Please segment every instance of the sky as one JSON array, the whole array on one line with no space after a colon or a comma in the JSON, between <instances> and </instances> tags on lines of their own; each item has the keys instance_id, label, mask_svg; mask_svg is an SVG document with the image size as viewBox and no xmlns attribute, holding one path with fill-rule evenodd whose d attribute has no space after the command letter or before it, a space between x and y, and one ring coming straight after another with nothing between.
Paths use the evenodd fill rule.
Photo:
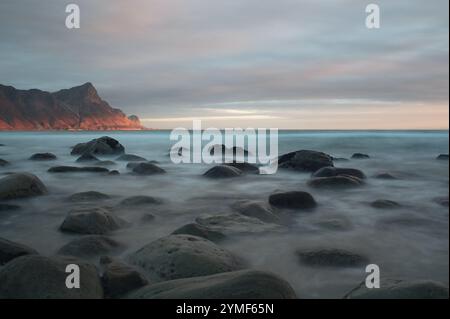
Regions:
<instances>
[{"instance_id":1,"label":"sky","mask_svg":"<svg viewBox=\"0 0 450 319\"><path fill-rule=\"evenodd\" d=\"M449 97L449 21L447 0L373 0L381 8L381 28L367 29L365 23L366 16L365 7L372 1L356 0L129 0L73 0L69 2L58 0L0 0L0 83L22 89L35 88L52 91L92 82L103 99L128 114L137 114L146 127L155 128L191 127L193 118L202 120L205 127L251 127L293 129L448 129ZM81 28L69 30L65 26L65 6L70 3L78 4L81 11Z\"/></svg>"}]
</instances>

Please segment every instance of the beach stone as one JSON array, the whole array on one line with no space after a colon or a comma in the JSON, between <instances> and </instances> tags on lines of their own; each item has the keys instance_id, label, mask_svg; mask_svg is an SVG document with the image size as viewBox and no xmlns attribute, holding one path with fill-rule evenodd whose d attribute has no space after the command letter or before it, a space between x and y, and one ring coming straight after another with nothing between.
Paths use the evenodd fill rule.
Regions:
<instances>
[{"instance_id":1,"label":"beach stone","mask_svg":"<svg viewBox=\"0 0 450 319\"><path fill-rule=\"evenodd\" d=\"M127 293L147 285L149 282L138 270L138 269L119 260L108 257L103 257L99 260L104 269L102 280L105 296L108 298L119 298Z\"/></svg>"},{"instance_id":2,"label":"beach stone","mask_svg":"<svg viewBox=\"0 0 450 319\"><path fill-rule=\"evenodd\" d=\"M316 202L312 195L306 192L300 191L292 191L286 192L275 193L269 196L269 201L270 205L278 208L297 209L311 209L317 206Z\"/></svg>"},{"instance_id":3,"label":"beach stone","mask_svg":"<svg viewBox=\"0 0 450 319\"><path fill-rule=\"evenodd\" d=\"M109 170L103 167L88 167L90 166L85 167L65 166L56 166L49 169L48 168L48 172L53 173L82 173L86 172L91 173L107 173L110 171Z\"/></svg>"},{"instance_id":4,"label":"beach stone","mask_svg":"<svg viewBox=\"0 0 450 319\"><path fill-rule=\"evenodd\" d=\"M141 267L144 271L148 278L157 281L161 281L209 275L217 273L238 270L244 268L242 260L231 253L221 248L210 241L200 237L188 235L171 235L166 237L159 239L143 247L129 256L129 261L134 265Z\"/></svg>"},{"instance_id":5,"label":"beach stone","mask_svg":"<svg viewBox=\"0 0 450 319\"><path fill-rule=\"evenodd\" d=\"M366 257L350 251L340 249L336 249L322 249L300 250L296 251L296 254L302 264L310 266L321 267L356 267L363 266L369 264L369 260Z\"/></svg>"},{"instance_id":6,"label":"beach stone","mask_svg":"<svg viewBox=\"0 0 450 319\"><path fill-rule=\"evenodd\" d=\"M63 256L47 257L36 255L30 255L17 258L6 264L0 271L0 299L99 299L103 297L103 291L100 279L97 273L96 267L92 264L76 258ZM76 289L68 289L65 284L68 273L66 273L66 267L70 264L76 264L80 269L80 288Z\"/></svg>"},{"instance_id":7,"label":"beach stone","mask_svg":"<svg viewBox=\"0 0 450 319\"><path fill-rule=\"evenodd\" d=\"M204 176L215 179L224 178L238 177L238 176L242 175L242 171L234 167L229 166L225 165L220 165L212 168L208 170L208 171L204 173Z\"/></svg>"},{"instance_id":8,"label":"beach stone","mask_svg":"<svg viewBox=\"0 0 450 319\"><path fill-rule=\"evenodd\" d=\"M287 282L276 275L267 272L251 270L236 271L223 273L207 276L167 281L152 285L148 285L138 290L132 292L126 297L132 299L296 299L297 297L292 287Z\"/></svg>"},{"instance_id":9,"label":"beach stone","mask_svg":"<svg viewBox=\"0 0 450 319\"><path fill-rule=\"evenodd\" d=\"M88 192L84 192L76 193L68 197L68 200L74 202L75 202L96 201L109 199L111 197L108 195L100 192L94 191L86 191Z\"/></svg>"},{"instance_id":10,"label":"beach stone","mask_svg":"<svg viewBox=\"0 0 450 319\"><path fill-rule=\"evenodd\" d=\"M99 162L99 159L90 153L86 153L82 155L75 161L78 162Z\"/></svg>"},{"instance_id":11,"label":"beach stone","mask_svg":"<svg viewBox=\"0 0 450 319\"><path fill-rule=\"evenodd\" d=\"M42 161L55 160L57 159L56 155L55 155L51 153L34 153L29 159L29 160Z\"/></svg>"},{"instance_id":12,"label":"beach stone","mask_svg":"<svg viewBox=\"0 0 450 319\"><path fill-rule=\"evenodd\" d=\"M370 204L373 208L382 209L393 209L400 208L401 206L400 204L394 201L384 199L380 199L375 201Z\"/></svg>"},{"instance_id":13,"label":"beach stone","mask_svg":"<svg viewBox=\"0 0 450 319\"><path fill-rule=\"evenodd\" d=\"M121 228L127 224L124 220L116 216L107 209L105 208L98 207L96 208L83 208L71 210L60 227L60 230L64 232L68 232L84 234L95 234L102 235Z\"/></svg>"},{"instance_id":14,"label":"beach stone","mask_svg":"<svg viewBox=\"0 0 450 319\"><path fill-rule=\"evenodd\" d=\"M115 240L106 236L100 235L87 235L75 239L71 241L62 247L58 250L57 254L62 255L66 255L79 257L84 258L89 258L101 255L110 254L118 251L122 249L123 245Z\"/></svg>"},{"instance_id":15,"label":"beach stone","mask_svg":"<svg viewBox=\"0 0 450 319\"><path fill-rule=\"evenodd\" d=\"M46 187L38 177L32 174L28 173L14 173L4 177L0 179L0 200L5 200L36 196L47 194L48 192Z\"/></svg>"},{"instance_id":16,"label":"beach stone","mask_svg":"<svg viewBox=\"0 0 450 319\"><path fill-rule=\"evenodd\" d=\"M271 223L280 223L281 221L280 217L264 202L245 200L241 200L236 202L232 206L232 208L241 214L250 217L256 218L264 222Z\"/></svg>"},{"instance_id":17,"label":"beach stone","mask_svg":"<svg viewBox=\"0 0 450 319\"><path fill-rule=\"evenodd\" d=\"M400 280L386 279L381 281L383 283L379 289L368 289L364 282L343 297L347 299L448 299L449 297L449 287L441 283L429 280L424 280L408 281Z\"/></svg>"},{"instance_id":18,"label":"beach stone","mask_svg":"<svg viewBox=\"0 0 450 319\"><path fill-rule=\"evenodd\" d=\"M356 187L361 186L365 183L362 180L356 177L347 175L337 175L339 176L327 177L322 177L314 178L308 181L307 185L311 187L318 188L341 188Z\"/></svg>"},{"instance_id":19,"label":"beach stone","mask_svg":"<svg viewBox=\"0 0 450 319\"><path fill-rule=\"evenodd\" d=\"M244 163L235 162L233 163L228 163L224 164L224 165L236 168L243 172L248 173L250 173L259 174L259 170L258 166L249 163L243 162Z\"/></svg>"},{"instance_id":20,"label":"beach stone","mask_svg":"<svg viewBox=\"0 0 450 319\"><path fill-rule=\"evenodd\" d=\"M353 159L369 159L370 157L369 155L361 153L355 153L350 157Z\"/></svg>"},{"instance_id":21,"label":"beach stone","mask_svg":"<svg viewBox=\"0 0 450 319\"><path fill-rule=\"evenodd\" d=\"M435 159L440 160L447 160L448 162L449 158L449 154L441 154Z\"/></svg>"},{"instance_id":22,"label":"beach stone","mask_svg":"<svg viewBox=\"0 0 450 319\"><path fill-rule=\"evenodd\" d=\"M324 167L312 174L312 177L316 178L317 177L332 177L344 175L351 176L361 179L365 179L366 177L364 173L360 170L351 168L344 168L328 167Z\"/></svg>"},{"instance_id":23,"label":"beach stone","mask_svg":"<svg viewBox=\"0 0 450 319\"><path fill-rule=\"evenodd\" d=\"M144 158L136 155L130 154L124 154L119 157L115 159L118 161L136 162L145 162L148 161Z\"/></svg>"},{"instance_id":24,"label":"beach stone","mask_svg":"<svg viewBox=\"0 0 450 319\"><path fill-rule=\"evenodd\" d=\"M261 233L265 234L269 232L280 232L284 230L281 226L273 223L266 223L256 218L250 217L236 213L231 214L225 214L201 217L196 218L196 222L202 226L207 227L207 228L224 234L227 236L239 235L256 234Z\"/></svg>"},{"instance_id":25,"label":"beach stone","mask_svg":"<svg viewBox=\"0 0 450 319\"><path fill-rule=\"evenodd\" d=\"M71 152L71 155L81 155L87 153L98 155L117 155L125 153L125 148L116 140L112 138L107 136L102 137L97 139L94 139L86 143L80 143L74 146Z\"/></svg>"},{"instance_id":26,"label":"beach stone","mask_svg":"<svg viewBox=\"0 0 450 319\"><path fill-rule=\"evenodd\" d=\"M309 150L302 150L282 155L278 160L278 167L283 168L288 168L300 171L309 172L314 172L324 167L332 167L334 166L332 157L326 153Z\"/></svg>"},{"instance_id":27,"label":"beach stone","mask_svg":"<svg viewBox=\"0 0 450 319\"><path fill-rule=\"evenodd\" d=\"M3 159L0 159L0 167L2 167L10 165L10 162L7 161Z\"/></svg>"},{"instance_id":28,"label":"beach stone","mask_svg":"<svg viewBox=\"0 0 450 319\"><path fill-rule=\"evenodd\" d=\"M6 239L0 237L0 265L3 265L16 258L26 255L39 254L36 250L22 244L10 241Z\"/></svg>"},{"instance_id":29,"label":"beach stone","mask_svg":"<svg viewBox=\"0 0 450 319\"><path fill-rule=\"evenodd\" d=\"M123 199L120 203L121 206L135 206L154 205L158 205L163 203L164 202L160 199L155 197L142 195L137 195L139 196L134 196Z\"/></svg>"},{"instance_id":30,"label":"beach stone","mask_svg":"<svg viewBox=\"0 0 450 319\"><path fill-rule=\"evenodd\" d=\"M221 241L225 239L226 237L223 233L216 231L210 229L202 225L195 223L191 223L186 225L185 225L175 230L172 234L176 235L180 234L185 235L191 235L200 237L211 241L216 243Z\"/></svg>"},{"instance_id":31,"label":"beach stone","mask_svg":"<svg viewBox=\"0 0 450 319\"><path fill-rule=\"evenodd\" d=\"M118 164L113 161L107 160L103 161L99 161L94 164L97 166L113 166Z\"/></svg>"},{"instance_id":32,"label":"beach stone","mask_svg":"<svg viewBox=\"0 0 450 319\"><path fill-rule=\"evenodd\" d=\"M162 174L167 172L163 169L154 164L145 162L143 163L138 163L132 170L133 173L139 175L147 175Z\"/></svg>"}]
</instances>

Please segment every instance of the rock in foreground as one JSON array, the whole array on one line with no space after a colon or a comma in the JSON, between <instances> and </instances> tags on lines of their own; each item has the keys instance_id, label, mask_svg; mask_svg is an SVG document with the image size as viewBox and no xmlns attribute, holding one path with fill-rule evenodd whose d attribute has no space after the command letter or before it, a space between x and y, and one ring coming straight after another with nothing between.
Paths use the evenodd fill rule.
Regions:
<instances>
[{"instance_id":1,"label":"rock in foreground","mask_svg":"<svg viewBox=\"0 0 450 319\"><path fill-rule=\"evenodd\" d=\"M216 243L221 241L225 239L226 237L225 235L220 232L209 229L209 228L199 224L195 223L191 223L186 225L185 225L175 230L172 234L176 234L174 235L180 234L196 236L209 240Z\"/></svg>"},{"instance_id":2,"label":"rock in foreground","mask_svg":"<svg viewBox=\"0 0 450 319\"><path fill-rule=\"evenodd\" d=\"M269 207L266 203L262 202L246 200L240 200L233 204L231 207L241 214L247 216L256 218L264 222L271 223L280 223L281 221L280 217Z\"/></svg>"},{"instance_id":3,"label":"rock in foreground","mask_svg":"<svg viewBox=\"0 0 450 319\"><path fill-rule=\"evenodd\" d=\"M47 189L38 177L32 174L28 173L14 173L0 179L0 200L5 200L36 196L41 195L47 194Z\"/></svg>"},{"instance_id":4,"label":"rock in foreground","mask_svg":"<svg viewBox=\"0 0 450 319\"><path fill-rule=\"evenodd\" d=\"M26 255L39 254L35 250L31 248L21 244L14 242L8 240L3 238L0 238L0 265L3 265L16 258Z\"/></svg>"},{"instance_id":5,"label":"rock in foreground","mask_svg":"<svg viewBox=\"0 0 450 319\"><path fill-rule=\"evenodd\" d=\"M75 257L87 258L101 255L110 254L121 249L123 247L120 243L113 239L106 236L100 235L89 235L79 238L75 239L65 245L59 249L58 254L60 255L77 256Z\"/></svg>"}]
</instances>

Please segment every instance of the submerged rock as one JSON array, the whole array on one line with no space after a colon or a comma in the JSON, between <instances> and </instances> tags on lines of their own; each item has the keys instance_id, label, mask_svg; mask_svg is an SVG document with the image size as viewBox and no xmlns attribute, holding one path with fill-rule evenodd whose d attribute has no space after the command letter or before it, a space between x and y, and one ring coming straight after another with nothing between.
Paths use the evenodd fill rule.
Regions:
<instances>
[{"instance_id":1,"label":"submerged rock","mask_svg":"<svg viewBox=\"0 0 450 319\"><path fill-rule=\"evenodd\" d=\"M216 243L221 241L225 239L226 237L223 233L209 229L209 228L199 224L195 223L191 223L186 225L185 225L175 230L172 234L178 235L179 234L196 236L201 237Z\"/></svg>"},{"instance_id":2,"label":"submerged rock","mask_svg":"<svg viewBox=\"0 0 450 319\"><path fill-rule=\"evenodd\" d=\"M113 161L107 160L103 161L99 161L94 164L97 166L113 166L118 164Z\"/></svg>"},{"instance_id":3,"label":"submerged rock","mask_svg":"<svg viewBox=\"0 0 450 319\"><path fill-rule=\"evenodd\" d=\"M374 177L378 179L393 180L399 179L398 178L398 177L391 173L387 172L379 172L381 173L377 173Z\"/></svg>"},{"instance_id":4,"label":"submerged rock","mask_svg":"<svg viewBox=\"0 0 450 319\"><path fill-rule=\"evenodd\" d=\"M127 298L136 299L297 299L296 295L289 283L274 274L267 272L251 270L242 270L199 277L167 281L160 283L146 286L128 295Z\"/></svg>"},{"instance_id":5,"label":"submerged rock","mask_svg":"<svg viewBox=\"0 0 450 319\"><path fill-rule=\"evenodd\" d=\"M370 205L375 208L380 209L393 209L400 208L401 206L400 204L394 201L384 199L380 199L371 203Z\"/></svg>"},{"instance_id":6,"label":"submerged rock","mask_svg":"<svg viewBox=\"0 0 450 319\"><path fill-rule=\"evenodd\" d=\"M144 163L138 163L132 170L133 173L139 175L147 175L162 174L166 173L166 171L156 165L151 163L146 162Z\"/></svg>"},{"instance_id":7,"label":"submerged rock","mask_svg":"<svg viewBox=\"0 0 450 319\"><path fill-rule=\"evenodd\" d=\"M94 173L107 173L110 171L109 170L103 167L84 167L64 166L54 166L56 167L51 167L48 171L48 172L53 173L81 173L85 172Z\"/></svg>"},{"instance_id":8,"label":"submerged rock","mask_svg":"<svg viewBox=\"0 0 450 319\"><path fill-rule=\"evenodd\" d=\"M93 155L89 153L86 153L82 155L75 161L78 162L99 162L99 159Z\"/></svg>"},{"instance_id":9,"label":"submerged rock","mask_svg":"<svg viewBox=\"0 0 450 319\"><path fill-rule=\"evenodd\" d=\"M217 273L232 271L244 268L243 262L231 253L217 246L212 242L200 237L188 235L172 235L159 239L143 247L129 256L129 261L133 264L142 268L147 276L154 280L161 281L209 275Z\"/></svg>"},{"instance_id":10,"label":"submerged rock","mask_svg":"<svg viewBox=\"0 0 450 319\"><path fill-rule=\"evenodd\" d=\"M368 289L364 282L343 297L347 299L449 299L449 288L443 284L433 281L427 280L411 281L411 282L400 280L385 279L381 282L383 283L379 289Z\"/></svg>"},{"instance_id":11,"label":"submerged rock","mask_svg":"<svg viewBox=\"0 0 450 319\"><path fill-rule=\"evenodd\" d=\"M31 248L27 246L23 245L19 243L13 242L3 238L0 238L0 266L5 264L14 259L25 255L38 254L38 252Z\"/></svg>"},{"instance_id":12,"label":"submerged rock","mask_svg":"<svg viewBox=\"0 0 450 319\"><path fill-rule=\"evenodd\" d=\"M270 207L263 202L244 200L240 200L233 204L232 208L241 214L247 216L256 218L264 222L271 223L280 223L281 221L280 217L275 213L274 213Z\"/></svg>"},{"instance_id":13,"label":"submerged rock","mask_svg":"<svg viewBox=\"0 0 450 319\"><path fill-rule=\"evenodd\" d=\"M316 188L341 188L356 187L361 186L365 183L362 180L356 177L347 175L337 175L339 176L327 177L322 177L314 178L308 181L308 186Z\"/></svg>"},{"instance_id":14,"label":"submerged rock","mask_svg":"<svg viewBox=\"0 0 450 319\"><path fill-rule=\"evenodd\" d=\"M317 206L316 202L312 195L306 192L300 191L292 191L286 192L275 193L269 196L269 203L273 206L278 208L297 209L311 209Z\"/></svg>"},{"instance_id":15,"label":"submerged rock","mask_svg":"<svg viewBox=\"0 0 450 319\"><path fill-rule=\"evenodd\" d=\"M29 159L29 160L40 161L44 161L55 160L57 159L56 155L55 155L51 153L34 153Z\"/></svg>"},{"instance_id":16,"label":"submerged rock","mask_svg":"<svg viewBox=\"0 0 450 319\"><path fill-rule=\"evenodd\" d=\"M145 162L148 161L144 158L136 155L130 154L124 154L119 157L115 159L118 161L136 162Z\"/></svg>"},{"instance_id":17,"label":"submerged rock","mask_svg":"<svg viewBox=\"0 0 450 319\"><path fill-rule=\"evenodd\" d=\"M93 154L110 155L117 155L125 153L125 148L116 140L107 136L105 136L100 138L92 140L86 143L80 143L74 146L71 152L71 155L81 155L87 153Z\"/></svg>"},{"instance_id":18,"label":"submerged rock","mask_svg":"<svg viewBox=\"0 0 450 319\"><path fill-rule=\"evenodd\" d=\"M142 195L137 195L139 196L134 196L123 199L120 203L121 206L135 206L154 205L158 205L163 203L164 202L160 199L155 197Z\"/></svg>"},{"instance_id":19,"label":"submerged rock","mask_svg":"<svg viewBox=\"0 0 450 319\"><path fill-rule=\"evenodd\" d=\"M435 202L440 205L444 207L449 207L449 198L448 196L444 196L442 197L438 197L434 199Z\"/></svg>"},{"instance_id":20,"label":"submerged rock","mask_svg":"<svg viewBox=\"0 0 450 319\"><path fill-rule=\"evenodd\" d=\"M288 168L300 171L309 172L314 172L324 167L332 167L334 166L332 157L326 153L309 150L302 150L282 155L278 160L278 167L283 168Z\"/></svg>"},{"instance_id":21,"label":"submerged rock","mask_svg":"<svg viewBox=\"0 0 450 319\"><path fill-rule=\"evenodd\" d=\"M9 162L5 160L0 158L0 167L2 167L10 165L10 162Z\"/></svg>"},{"instance_id":22,"label":"submerged rock","mask_svg":"<svg viewBox=\"0 0 450 319\"><path fill-rule=\"evenodd\" d=\"M110 196L106 194L100 192L94 191L86 191L88 192L84 192L76 193L68 197L68 200L74 202L93 201L105 200L110 198Z\"/></svg>"},{"instance_id":23,"label":"submerged rock","mask_svg":"<svg viewBox=\"0 0 450 319\"><path fill-rule=\"evenodd\" d=\"M243 174L241 170L234 167L229 166L225 165L220 165L212 168L205 172L204 175L205 176L209 178L216 178L214 179L221 178L226 178L237 177Z\"/></svg>"},{"instance_id":24,"label":"submerged rock","mask_svg":"<svg viewBox=\"0 0 450 319\"><path fill-rule=\"evenodd\" d=\"M224 164L224 165L233 167L238 169L243 172L248 173L260 174L259 173L259 169L256 165L244 162L240 163L239 162L235 162L233 163L228 163Z\"/></svg>"},{"instance_id":25,"label":"submerged rock","mask_svg":"<svg viewBox=\"0 0 450 319\"><path fill-rule=\"evenodd\" d=\"M359 179L365 179L366 177L364 173L360 170L351 168L344 168L328 167L324 167L312 174L312 177L316 178L321 177L330 177L341 176L343 175L355 177Z\"/></svg>"},{"instance_id":26,"label":"submerged rock","mask_svg":"<svg viewBox=\"0 0 450 319\"><path fill-rule=\"evenodd\" d=\"M54 257L47 257L36 255L30 255L17 258L6 264L0 271L0 299L99 299L103 297L103 291L100 279L95 266L85 261L75 258L62 256ZM80 270L80 288L76 289L68 289L66 285L66 280L69 273L66 272L66 267L71 264L76 264Z\"/></svg>"},{"instance_id":27,"label":"submerged rock","mask_svg":"<svg viewBox=\"0 0 450 319\"><path fill-rule=\"evenodd\" d=\"M298 250L296 253L301 263L309 266L326 267L357 267L366 265L370 262L366 257L350 251L339 249L319 249L315 250L314 249L310 250Z\"/></svg>"},{"instance_id":28,"label":"submerged rock","mask_svg":"<svg viewBox=\"0 0 450 319\"><path fill-rule=\"evenodd\" d=\"M449 154L441 154L435 159L440 160L444 160L448 161L449 159Z\"/></svg>"},{"instance_id":29,"label":"submerged rock","mask_svg":"<svg viewBox=\"0 0 450 319\"><path fill-rule=\"evenodd\" d=\"M369 155L361 153L355 153L350 157L353 159L369 159L370 157Z\"/></svg>"},{"instance_id":30,"label":"submerged rock","mask_svg":"<svg viewBox=\"0 0 450 319\"><path fill-rule=\"evenodd\" d=\"M123 245L115 240L103 235L88 235L76 239L68 243L59 249L58 252L59 255L66 255L80 257L84 258L88 258L101 255L110 254L123 248Z\"/></svg>"},{"instance_id":31,"label":"submerged rock","mask_svg":"<svg viewBox=\"0 0 450 319\"><path fill-rule=\"evenodd\" d=\"M127 224L124 220L116 216L107 209L105 208L84 208L80 209L71 210L60 227L60 231L84 234L95 234L102 235L121 228Z\"/></svg>"},{"instance_id":32,"label":"submerged rock","mask_svg":"<svg viewBox=\"0 0 450 319\"><path fill-rule=\"evenodd\" d=\"M32 174L28 173L14 173L0 179L0 200L5 200L36 196L43 195L48 193L47 189L38 177Z\"/></svg>"}]
</instances>

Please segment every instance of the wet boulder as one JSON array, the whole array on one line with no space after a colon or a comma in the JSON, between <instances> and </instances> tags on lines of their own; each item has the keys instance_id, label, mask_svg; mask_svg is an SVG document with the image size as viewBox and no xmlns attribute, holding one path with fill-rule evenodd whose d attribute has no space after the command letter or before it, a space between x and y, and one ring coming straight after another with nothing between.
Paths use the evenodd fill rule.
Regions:
<instances>
[{"instance_id":1,"label":"wet boulder","mask_svg":"<svg viewBox=\"0 0 450 319\"><path fill-rule=\"evenodd\" d=\"M172 234L179 235L179 234L186 235L198 236L199 237L204 238L213 242L219 242L225 239L226 237L223 233L216 231L204 226L197 223L192 223L185 225L175 230Z\"/></svg>"},{"instance_id":2,"label":"wet boulder","mask_svg":"<svg viewBox=\"0 0 450 319\"><path fill-rule=\"evenodd\" d=\"M242 171L240 169L233 167L225 165L220 165L214 167L210 169L206 172L205 171L204 176L210 178L215 179L228 178L237 177L242 175Z\"/></svg>"},{"instance_id":3,"label":"wet boulder","mask_svg":"<svg viewBox=\"0 0 450 319\"><path fill-rule=\"evenodd\" d=\"M345 168L327 167L323 167L317 171L312 174L313 179L314 178L319 177L331 177L340 176L344 175L351 176L361 179L365 179L366 177L364 173L360 170L351 168Z\"/></svg>"},{"instance_id":4,"label":"wet boulder","mask_svg":"<svg viewBox=\"0 0 450 319\"><path fill-rule=\"evenodd\" d=\"M139 196L134 196L123 199L120 203L121 206L130 207L142 206L149 205L157 205L162 204L163 201L159 198L143 195L137 195Z\"/></svg>"},{"instance_id":5,"label":"wet boulder","mask_svg":"<svg viewBox=\"0 0 450 319\"><path fill-rule=\"evenodd\" d=\"M278 168L287 168L299 171L308 172L314 172L324 167L332 167L334 166L332 157L326 153L309 150L302 150L293 152L280 156L278 160Z\"/></svg>"},{"instance_id":6,"label":"wet boulder","mask_svg":"<svg viewBox=\"0 0 450 319\"><path fill-rule=\"evenodd\" d=\"M120 251L123 247L123 245L115 240L106 236L100 235L88 235L73 240L60 248L58 252L59 255L63 255L74 256L82 258L88 258L97 256L102 255L109 254Z\"/></svg>"},{"instance_id":7,"label":"wet boulder","mask_svg":"<svg viewBox=\"0 0 450 319\"><path fill-rule=\"evenodd\" d=\"M350 157L353 159L369 159L370 157L369 155L361 153L355 153Z\"/></svg>"},{"instance_id":8,"label":"wet boulder","mask_svg":"<svg viewBox=\"0 0 450 319\"><path fill-rule=\"evenodd\" d=\"M10 162L9 162L5 160L0 158L0 167L2 167L10 165Z\"/></svg>"},{"instance_id":9,"label":"wet boulder","mask_svg":"<svg viewBox=\"0 0 450 319\"><path fill-rule=\"evenodd\" d=\"M99 162L99 159L90 153L86 153L82 155L75 161L80 163L85 162Z\"/></svg>"},{"instance_id":10,"label":"wet boulder","mask_svg":"<svg viewBox=\"0 0 450 319\"><path fill-rule=\"evenodd\" d=\"M364 181L354 176L346 175L337 175L339 176L327 177L322 177L314 178L308 181L308 186L315 188L338 188L336 189L356 187L364 185Z\"/></svg>"},{"instance_id":11,"label":"wet boulder","mask_svg":"<svg viewBox=\"0 0 450 319\"><path fill-rule=\"evenodd\" d=\"M448 161L449 159L449 154L441 154L435 159L439 160Z\"/></svg>"},{"instance_id":12,"label":"wet boulder","mask_svg":"<svg viewBox=\"0 0 450 319\"><path fill-rule=\"evenodd\" d=\"M398 179L398 177L392 173L388 172L380 172L376 174L375 174L374 178L388 180L394 180Z\"/></svg>"},{"instance_id":13,"label":"wet boulder","mask_svg":"<svg viewBox=\"0 0 450 319\"><path fill-rule=\"evenodd\" d=\"M0 238L0 266L5 264L14 259L25 255L29 255L38 254L35 250L27 246L23 245L19 243L13 242L3 238Z\"/></svg>"},{"instance_id":14,"label":"wet boulder","mask_svg":"<svg viewBox=\"0 0 450 319\"><path fill-rule=\"evenodd\" d=\"M4 177L0 179L0 200L5 200L36 196L47 194L48 192L46 187L38 177L32 174L28 173L14 173Z\"/></svg>"},{"instance_id":15,"label":"wet boulder","mask_svg":"<svg viewBox=\"0 0 450 319\"><path fill-rule=\"evenodd\" d=\"M113 166L118 164L113 161L107 160L103 161L99 161L94 164L97 166Z\"/></svg>"},{"instance_id":16,"label":"wet boulder","mask_svg":"<svg viewBox=\"0 0 450 319\"><path fill-rule=\"evenodd\" d=\"M247 216L251 217L256 218L264 222L271 223L280 223L281 221L280 216L275 213L266 203L262 202L246 200L240 200L233 204L232 208L241 214Z\"/></svg>"},{"instance_id":17,"label":"wet boulder","mask_svg":"<svg viewBox=\"0 0 450 319\"><path fill-rule=\"evenodd\" d=\"M336 267L340 268L351 267L358 267L367 265L369 262L368 258L364 256L357 253L341 249L331 248L333 249L309 249L297 250L296 254L299 259L300 263L308 266L319 267Z\"/></svg>"},{"instance_id":18,"label":"wet boulder","mask_svg":"<svg viewBox=\"0 0 450 319\"><path fill-rule=\"evenodd\" d=\"M136 162L145 162L148 161L144 158L136 155L130 154L124 154L119 157L115 159L118 161Z\"/></svg>"},{"instance_id":19,"label":"wet boulder","mask_svg":"<svg viewBox=\"0 0 450 319\"><path fill-rule=\"evenodd\" d=\"M269 202L273 207L291 209L311 209L317 206L316 202L312 195L306 192L300 191L291 191L289 192L282 192L271 194L269 197Z\"/></svg>"},{"instance_id":20,"label":"wet boulder","mask_svg":"<svg viewBox=\"0 0 450 319\"><path fill-rule=\"evenodd\" d=\"M100 192L94 191L86 191L88 192L84 192L76 193L68 197L68 200L74 202L82 202L97 201L109 199L111 197L108 195Z\"/></svg>"},{"instance_id":21,"label":"wet boulder","mask_svg":"<svg viewBox=\"0 0 450 319\"><path fill-rule=\"evenodd\" d=\"M245 162L235 162L231 163L227 163L224 165L236 168L245 173L258 174L259 174L259 169L256 165Z\"/></svg>"},{"instance_id":22,"label":"wet boulder","mask_svg":"<svg viewBox=\"0 0 450 319\"><path fill-rule=\"evenodd\" d=\"M163 174L167 172L163 169L154 164L146 162L142 162L144 163L138 163L134 168L133 166L132 172L137 175L148 175Z\"/></svg>"},{"instance_id":23,"label":"wet boulder","mask_svg":"<svg viewBox=\"0 0 450 319\"><path fill-rule=\"evenodd\" d=\"M124 154L125 150L124 146L119 143L119 141L107 136L105 136L100 138L94 139L86 143L80 143L74 146L71 152L71 155L81 155L87 153L98 155L117 155Z\"/></svg>"},{"instance_id":24,"label":"wet boulder","mask_svg":"<svg viewBox=\"0 0 450 319\"><path fill-rule=\"evenodd\" d=\"M29 159L29 160L40 161L46 161L55 160L57 159L56 155L55 155L51 153L34 153Z\"/></svg>"}]
</instances>

